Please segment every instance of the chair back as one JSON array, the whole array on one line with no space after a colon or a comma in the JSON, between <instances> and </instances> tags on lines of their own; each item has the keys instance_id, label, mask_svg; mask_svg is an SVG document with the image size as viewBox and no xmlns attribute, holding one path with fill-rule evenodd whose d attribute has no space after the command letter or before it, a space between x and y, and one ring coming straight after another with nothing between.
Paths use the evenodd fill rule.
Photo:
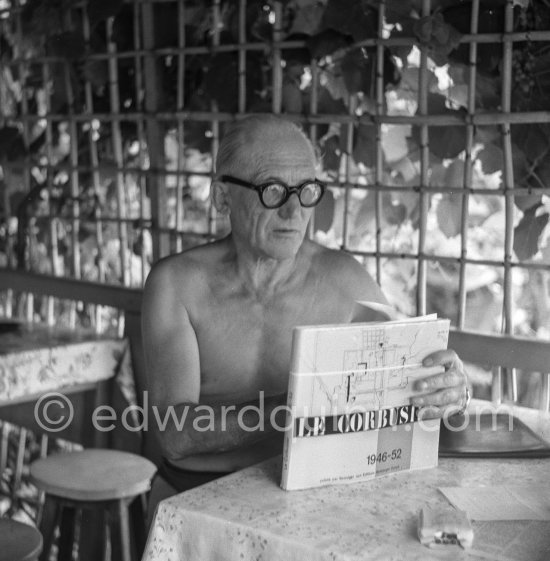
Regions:
<instances>
[{"instance_id":1,"label":"chair back","mask_svg":"<svg viewBox=\"0 0 550 561\"><path fill-rule=\"evenodd\" d=\"M535 376L540 380L537 407L547 412L550 408L550 341L505 335L495 334L485 334L469 331L451 331L449 338L449 347L457 352L463 361L486 367L493 373L492 381L491 396L493 402L518 402L518 371L521 371L521 376Z\"/></svg>"}]
</instances>

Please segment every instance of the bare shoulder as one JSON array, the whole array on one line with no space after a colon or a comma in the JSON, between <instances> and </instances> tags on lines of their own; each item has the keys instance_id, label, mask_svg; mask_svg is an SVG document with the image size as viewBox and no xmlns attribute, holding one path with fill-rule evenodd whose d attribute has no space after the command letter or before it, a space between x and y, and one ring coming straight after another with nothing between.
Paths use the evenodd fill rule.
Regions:
<instances>
[{"instance_id":1,"label":"bare shoulder","mask_svg":"<svg viewBox=\"0 0 550 561\"><path fill-rule=\"evenodd\" d=\"M315 251L314 268L318 274L325 276L341 290L345 292L355 300L366 300L386 303L386 299L380 287L362 265L351 255L341 250L336 250L315 244Z\"/></svg>"},{"instance_id":2,"label":"bare shoulder","mask_svg":"<svg viewBox=\"0 0 550 561\"><path fill-rule=\"evenodd\" d=\"M151 270L145 283L143 299L144 305L151 301L165 300L170 301L173 306L181 305L185 306L191 302L195 302L208 284L208 280L224 252L222 243L218 241L193 248L184 252L166 257L158 261Z\"/></svg>"}]
</instances>

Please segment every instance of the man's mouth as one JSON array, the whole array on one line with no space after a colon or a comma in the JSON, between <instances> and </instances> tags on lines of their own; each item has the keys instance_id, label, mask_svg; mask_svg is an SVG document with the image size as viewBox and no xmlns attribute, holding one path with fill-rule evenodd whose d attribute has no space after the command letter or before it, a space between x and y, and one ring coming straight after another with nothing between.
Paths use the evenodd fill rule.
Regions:
<instances>
[{"instance_id":1,"label":"man's mouth","mask_svg":"<svg viewBox=\"0 0 550 561\"><path fill-rule=\"evenodd\" d=\"M300 231L298 229L280 228L279 229L275 229L274 232L278 234L288 234L286 235L294 234L298 234Z\"/></svg>"}]
</instances>

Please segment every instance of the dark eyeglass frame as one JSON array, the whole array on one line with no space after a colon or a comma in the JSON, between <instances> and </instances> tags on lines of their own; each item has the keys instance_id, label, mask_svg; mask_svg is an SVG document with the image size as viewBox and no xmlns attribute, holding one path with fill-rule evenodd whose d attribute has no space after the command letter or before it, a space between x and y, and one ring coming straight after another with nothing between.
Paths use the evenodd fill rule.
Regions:
<instances>
[{"instance_id":1,"label":"dark eyeglass frame","mask_svg":"<svg viewBox=\"0 0 550 561\"><path fill-rule=\"evenodd\" d=\"M260 201L265 208L272 209L279 208L285 204L293 193L296 193L301 206L305 208L311 208L319 204L324 195L326 188L326 184L318 179L304 181L304 182L296 186L290 186L282 181L271 181L257 185L247 181L228 175L222 175L219 179L223 182L229 182L255 191L259 194ZM280 185L284 187L286 191L286 194L281 201L281 202L274 206L267 205L264 201L263 194L266 189L273 185ZM321 189L321 194L318 200L313 204L304 204L302 201L301 196L303 188L309 184L317 184Z\"/></svg>"}]
</instances>

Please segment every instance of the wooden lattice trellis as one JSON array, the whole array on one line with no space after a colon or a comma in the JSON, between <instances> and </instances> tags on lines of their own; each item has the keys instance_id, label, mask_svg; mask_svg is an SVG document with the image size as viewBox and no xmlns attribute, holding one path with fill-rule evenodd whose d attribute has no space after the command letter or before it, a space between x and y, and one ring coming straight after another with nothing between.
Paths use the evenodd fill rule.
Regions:
<instances>
[{"instance_id":1,"label":"wooden lattice trellis","mask_svg":"<svg viewBox=\"0 0 550 561\"><path fill-rule=\"evenodd\" d=\"M346 49L370 49L372 79L369 101L363 91L341 99L342 112L320 110L330 57L313 58L305 62L308 97L300 111L292 111L285 97L289 79L289 55L309 45L307 37L296 37L285 28L289 5L279 2L265 2L268 24L264 42L250 33L250 8L258 2L210 2L204 12L209 18L200 41L190 35L189 23L201 3L167 0L125 2L124 9L98 25L86 4L71 4L60 17L63 32L82 35L84 52L62 56L54 49L27 49L25 10L33 2L6 2L4 26L10 29L15 56L8 66L21 77L32 75L35 81L20 80L23 90L18 114L5 116L5 123L18 121L25 145L30 146L39 128L46 138L39 163L29 155L21 160L23 191L31 191L37 168L50 195L40 216L27 212L26 251L17 264L36 271L34 232L48 222L46 269L49 274L140 287L152 262L163 256L225 233L228 229L207 200L207 187L224 123L256 110L285 114L304 125L313 143L326 151L327 126L339 130L338 165L327 176L337 202L333 221L339 232L332 241L361 258L384 287L388 280L383 264L406 260L414 270L416 311L423 313L430 308L428 267L457 267L458 287L456 324L460 329L467 324L468 281L483 267L502 270L502 331L514 332L514 271L540 271L547 294L549 263L546 259L518 259L514 252L514 229L520 215L514 203L521 190L514 173L511 126L550 124L549 110L512 110L514 44L549 42L550 30L515 30L514 1L502 2L503 28L489 33L478 33L480 14L485 14L483 2L472 0L468 31L456 40L468 49L466 105L459 111L430 112L430 97L433 92L432 46L413 35L388 33L388 10L396 9L392 2L364 2L376 17L376 36L357 41ZM414 46L418 49L416 111L397 114L388 110L387 50ZM469 236L473 196L499 197L504 208L503 246L501 255L472 255ZM465 129L461 185L433 184L429 131ZM229 112L210 94L199 104L188 84L191 66L211 64L219 56L235 70L236 97ZM413 127L418 143L417 177L413 183L389 182L385 137L391 127ZM450 193L461 203L458 250L438 253L429 247L434 200ZM479 47L498 43L502 52L500 104L492 110L480 109L476 101ZM478 150L476 130L497 126L501 137L502 180L498 188L475 185L474 174ZM387 197L415 197L416 215L409 248L395 248L387 240ZM360 192L366 192L372 207L370 243L357 242L355 212L361 204ZM250 100L250 82L259 68L251 55L266 57L262 73L271 77L263 93L265 103L260 108ZM364 130L374 138L371 167L358 174L354 150ZM159 21L167 5L173 20L169 40L159 40ZM54 208L52 193L59 189L61 172L66 174L64 186L67 203L62 213ZM414 18L431 18L441 3L424 0ZM202 159L189 156L189 138L198 136L202 132ZM63 81L64 110L52 105L51 83L59 90L59 80ZM96 106L97 77L94 72L106 72L102 108ZM74 63L83 63L83 92L75 92ZM85 209L90 200L105 198L105 175L110 173L109 202ZM550 187L543 183L520 192L531 196L547 195ZM174 82L170 104L163 90L168 73ZM60 133L68 145L64 159L57 155ZM51 323L57 313L50 297L45 314ZM7 262L15 266L14 245L7 243ZM29 106L39 89L43 99L41 108ZM84 251L94 251L94 267L83 261ZM28 316L37 314L31 295L26 299ZM78 308L72 303L70 322L77 322ZM6 196L6 216L17 214ZM121 41L121 21L131 40ZM129 148L126 131L130 127L135 140ZM104 48L93 47L99 32ZM233 25L231 38L227 37L228 21ZM60 248L60 229L67 247ZM316 221L312 221L311 236L316 234ZM293 2L299 9L309 2ZM67 7L61 0L49 4Z\"/></svg>"}]
</instances>

